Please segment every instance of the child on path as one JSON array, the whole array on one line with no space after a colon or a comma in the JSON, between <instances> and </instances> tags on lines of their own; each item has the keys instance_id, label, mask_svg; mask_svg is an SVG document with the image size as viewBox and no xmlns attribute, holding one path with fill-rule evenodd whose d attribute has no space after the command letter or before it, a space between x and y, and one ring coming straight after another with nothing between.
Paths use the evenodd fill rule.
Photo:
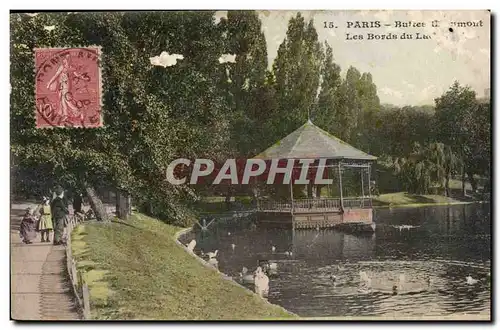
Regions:
<instances>
[{"instance_id":1,"label":"child on path","mask_svg":"<svg viewBox=\"0 0 500 330\"><path fill-rule=\"evenodd\" d=\"M34 211L31 207L26 210L26 213L21 222L20 227L20 233L19 231L20 236L25 244L32 244L32 240L36 238L36 219L34 215L33 216Z\"/></svg>"},{"instance_id":2,"label":"child on path","mask_svg":"<svg viewBox=\"0 0 500 330\"><path fill-rule=\"evenodd\" d=\"M40 218L39 222L38 229L41 233L41 242L50 242L50 238L49 237L50 233L53 229L52 217L51 212L50 201L48 197L43 197L43 203L41 207L40 208Z\"/></svg>"}]
</instances>

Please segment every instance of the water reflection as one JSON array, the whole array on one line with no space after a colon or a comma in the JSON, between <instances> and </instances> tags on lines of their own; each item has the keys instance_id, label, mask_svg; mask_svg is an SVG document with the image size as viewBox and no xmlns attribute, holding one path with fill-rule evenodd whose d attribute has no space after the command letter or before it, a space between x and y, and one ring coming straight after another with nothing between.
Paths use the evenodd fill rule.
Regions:
<instances>
[{"instance_id":1,"label":"water reflection","mask_svg":"<svg viewBox=\"0 0 500 330\"><path fill-rule=\"evenodd\" d=\"M187 244L195 235L198 244L194 252L219 250L218 260L220 269L227 274L238 278L242 268L247 267L250 273L254 271L259 260L271 260L278 265L277 276L270 278L269 300L303 316L327 316L370 315L403 316L440 315L458 312L490 312L490 282L487 275L490 270L491 244L489 205L461 205L450 207L426 207L410 209L384 209L375 211L376 231L374 235L356 236L332 230L316 230L252 229L248 222L242 221L238 224L219 224L205 232L196 232L182 238ZM372 290L368 294L360 291L360 272L366 272L372 280ZM404 286L394 296L392 288L403 274ZM480 281L475 285L468 285L465 280L468 275ZM412 229L401 229L400 225L412 225ZM252 289L252 284L243 284Z\"/></svg>"}]
</instances>

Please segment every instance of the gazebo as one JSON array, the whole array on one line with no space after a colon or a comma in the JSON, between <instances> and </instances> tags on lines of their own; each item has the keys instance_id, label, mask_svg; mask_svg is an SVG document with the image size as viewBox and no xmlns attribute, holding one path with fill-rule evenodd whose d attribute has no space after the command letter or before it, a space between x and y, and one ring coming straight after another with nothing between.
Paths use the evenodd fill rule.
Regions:
<instances>
[{"instance_id":1,"label":"gazebo","mask_svg":"<svg viewBox=\"0 0 500 330\"><path fill-rule=\"evenodd\" d=\"M333 227L344 224L367 225L372 225L371 178L371 166L377 158L357 149L318 127L308 120L305 124L272 146L253 158L269 161L274 160L295 160L294 169L299 171L298 160L302 159L315 160L311 167L316 171L320 170L334 182L331 188L335 186L339 196L321 196L321 188L316 189L318 193L314 196L312 187L309 187L307 198L294 198L294 187L297 176L293 174L289 184L289 196L286 200L264 199L258 198L257 208L261 222L277 224L290 224L295 228L318 228ZM346 189L343 177L346 170L357 173L357 185L359 185L359 192L350 191L348 196L344 195ZM351 181L355 178L351 175Z\"/></svg>"}]
</instances>

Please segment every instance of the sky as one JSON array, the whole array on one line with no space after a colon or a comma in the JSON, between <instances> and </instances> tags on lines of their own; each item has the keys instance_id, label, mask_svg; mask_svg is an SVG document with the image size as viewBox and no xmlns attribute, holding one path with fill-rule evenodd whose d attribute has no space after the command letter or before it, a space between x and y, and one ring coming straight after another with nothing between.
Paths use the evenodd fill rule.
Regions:
<instances>
[{"instance_id":1,"label":"sky","mask_svg":"<svg viewBox=\"0 0 500 330\"><path fill-rule=\"evenodd\" d=\"M341 66L344 76L350 65L362 72L370 72L376 85L381 103L388 103L400 106L407 105L433 105L435 98L441 95L457 80L463 85L468 85L477 92L478 97L484 97L486 89L490 87L490 13L486 11L473 11L299 11L308 20L312 18L321 42L327 41L333 49L334 61ZM258 11L267 43L269 66L271 66L279 46L285 37L289 19L296 15L298 11ZM383 28L347 28L347 22L380 21ZM367 33L382 34L391 34L398 36L398 40L367 40ZM432 37L425 40L403 40L399 38L402 33L413 34L418 33ZM406 28L395 27L396 21L405 22L424 22L426 27ZM483 26L465 27L453 22L476 22L479 26L481 20ZM346 33L353 35L363 35L364 40L346 40ZM324 21L331 22L337 28L324 28ZM439 28L432 27L432 20L438 20ZM226 16L225 12L218 12L216 16Z\"/></svg>"}]
</instances>

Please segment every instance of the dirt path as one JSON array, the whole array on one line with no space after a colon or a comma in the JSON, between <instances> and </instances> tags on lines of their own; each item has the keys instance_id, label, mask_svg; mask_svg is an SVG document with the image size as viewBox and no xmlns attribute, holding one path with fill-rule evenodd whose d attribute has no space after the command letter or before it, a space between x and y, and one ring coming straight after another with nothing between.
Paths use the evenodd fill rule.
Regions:
<instances>
[{"instance_id":1,"label":"dirt path","mask_svg":"<svg viewBox=\"0 0 500 330\"><path fill-rule=\"evenodd\" d=\"M18 320L76 320L80 317L65 267L65 251L63 246L54 246L50 243L40 243L40 235L33 244L27 245L22 243L18 233L19 224L26 208L33 205L25 203L12 203L11 209L11 319Z\"/></svg>"}]
</instances>

